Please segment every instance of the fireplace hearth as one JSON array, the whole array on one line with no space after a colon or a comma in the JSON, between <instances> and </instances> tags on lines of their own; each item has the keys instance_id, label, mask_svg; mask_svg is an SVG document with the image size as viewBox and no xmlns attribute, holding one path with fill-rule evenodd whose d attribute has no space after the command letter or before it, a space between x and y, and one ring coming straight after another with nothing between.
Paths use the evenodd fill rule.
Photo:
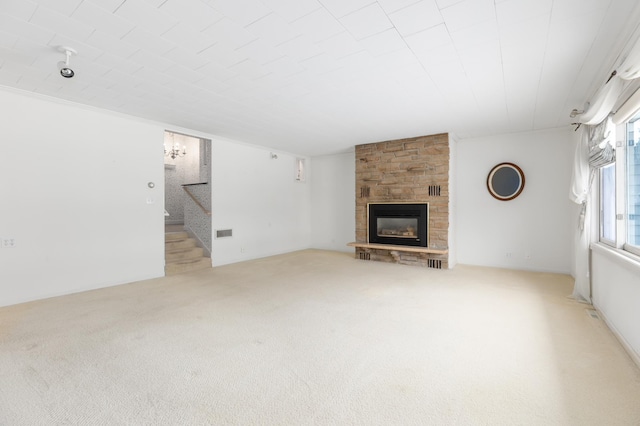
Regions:
<instances>
[{"instance_id":1,"label":"fireplace hearth","mask_svg":"<svg viewBox=\"0 0 640 426\"><path fill-rule=\"evenodd\" d=\"M396 204L388 203L368 203L368 243L428 247L428 216L429 212L428 203L400 203Z\"/></svg>"}]
</instances>

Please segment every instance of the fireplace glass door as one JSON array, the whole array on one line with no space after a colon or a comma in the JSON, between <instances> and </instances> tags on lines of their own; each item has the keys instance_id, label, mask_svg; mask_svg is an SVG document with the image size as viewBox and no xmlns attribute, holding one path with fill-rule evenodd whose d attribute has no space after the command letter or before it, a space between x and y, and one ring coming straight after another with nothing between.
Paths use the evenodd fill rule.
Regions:
<instances>
[{"instance_id":1,"label":"fireplace glass door","mask_svg":"<svg viewBox=\"0 0 640 426\"><path fill-rule=\"evenodd\" d=\"M418 218L399 218L377 217L377 235L380 237L385 237L403 239L413 239L417 237L418 223Z\"/></svg>"},{"instance_id":2,"label":"fireplace glass door","mask_svg":"<svg viewBox=\"0 0 640 426\"><path fill-rule=\"evenodd\" d=\"M402 245L428 247L428 204L413 204L369 203L368 208L368 242L380 244Z\"/></svg>"}]
</instances>

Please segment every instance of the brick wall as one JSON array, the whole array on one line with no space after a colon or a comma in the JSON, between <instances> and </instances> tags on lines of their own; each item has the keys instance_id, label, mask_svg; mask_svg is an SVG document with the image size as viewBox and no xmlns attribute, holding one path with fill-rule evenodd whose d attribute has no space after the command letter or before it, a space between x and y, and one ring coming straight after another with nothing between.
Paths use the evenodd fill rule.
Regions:
<instances>
[{"instance_id":1,"label":"brick wall","mask_svg":"<svg viewBox=\"0 0 640 426\"><path fill-rule=\"evenodd\" d=\"M429 203L429 248L448 249L449 187L449 134L432 135L356 146L355 156L356 166L356 242L367 243L367 203L411 202L422 203ZM386 250L374 250L357 248L355 253L357 257L375 260L427 266L441 265L443 269L448 267L448 255L405 253Z\"/></svg>"}]
</instances>

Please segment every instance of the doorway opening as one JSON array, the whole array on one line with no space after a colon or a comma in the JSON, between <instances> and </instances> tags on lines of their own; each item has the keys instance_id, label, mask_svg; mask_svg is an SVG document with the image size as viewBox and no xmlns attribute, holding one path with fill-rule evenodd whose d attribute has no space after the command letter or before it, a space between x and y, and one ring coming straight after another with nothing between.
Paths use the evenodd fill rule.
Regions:
<instances>
[{"instance_id":1,"label":"doorway opening","mask_svg":"<svg viewBox=\"0 0 640 426\"><path fill-rule=\"evenodd\" d=\"M165 205L165 233L186 232L190 238L194 239L196 246L202 248L206 256L210 258L211 248L211 190L209 185L211 173L211 140L205 139L166 130L164 135Z\"/></svg>"}]
</instances>

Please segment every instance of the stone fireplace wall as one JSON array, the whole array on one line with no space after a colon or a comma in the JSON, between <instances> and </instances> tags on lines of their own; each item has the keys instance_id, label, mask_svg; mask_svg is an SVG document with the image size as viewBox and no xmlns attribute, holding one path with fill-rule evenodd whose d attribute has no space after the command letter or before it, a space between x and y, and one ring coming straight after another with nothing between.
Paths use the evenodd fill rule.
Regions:
<instances>
[{"instance_id":1,"label":"stone fireplace wall","mask_svg":"<svg viewBox=\"0 0 640 426\"><path fill-rule=\"evenodd\" d=\"M406 202L429 203L429 249L448 249L449 215L449 170L450 154L448 133L360 145L356 146L355 152L356 170L356 243L367 243L367 203L401 203ZM356 248L356 256L364 259L420 265L445 269L448 268L448 254L417 253L363 248Z\"/></svg>"}]
</instances>

